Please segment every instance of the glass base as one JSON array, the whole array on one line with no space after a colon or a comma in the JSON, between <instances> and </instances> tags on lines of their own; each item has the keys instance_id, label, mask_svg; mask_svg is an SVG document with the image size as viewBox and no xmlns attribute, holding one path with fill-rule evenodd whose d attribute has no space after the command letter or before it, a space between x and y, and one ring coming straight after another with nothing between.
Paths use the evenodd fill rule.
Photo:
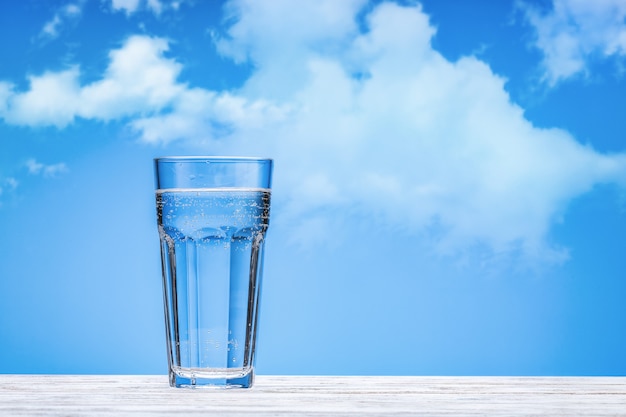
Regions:
<instances>
[{"instance_id":1,"label":"glass base","mask_svg":"<svg viewBox=\"0 0 626 417\"><path fill-rule=\"evenodd\" d=\"M254 372L253 368L234 370L212 370L183 368L181 369L170 369L169 374L169 383L171 387L196 389L197 388L219 389L240 388L249 388L253 385L254 379Z\"/></svg>"}]
</instances>

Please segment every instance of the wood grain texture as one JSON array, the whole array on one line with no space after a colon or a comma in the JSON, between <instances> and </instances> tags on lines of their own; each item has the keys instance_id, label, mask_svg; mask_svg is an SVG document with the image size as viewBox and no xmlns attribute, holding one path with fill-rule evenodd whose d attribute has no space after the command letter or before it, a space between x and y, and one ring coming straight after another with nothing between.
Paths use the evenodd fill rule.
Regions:
<instances>
[{"instance_id":1,"label":"wood grain texture","mask_svg":"<svg viewBox=\"0 0 626 417\"><path fill-rule=\"evenodd\" d=\"M247 390L195 390L169 388L166 376L0 375L0 416L191 416L208 415L231 416L411 416L415 415L434 416L626 416L626 377L538 377L377 377L259 376L254 388Z\"/></svg>"}]
</instances>

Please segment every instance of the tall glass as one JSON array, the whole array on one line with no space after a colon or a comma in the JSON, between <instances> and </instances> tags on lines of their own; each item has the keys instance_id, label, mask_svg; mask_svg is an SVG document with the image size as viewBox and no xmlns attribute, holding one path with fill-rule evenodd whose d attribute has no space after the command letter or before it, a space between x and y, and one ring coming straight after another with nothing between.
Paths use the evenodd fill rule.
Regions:
<instances>
[{"instance_id":1,"label":"tall glass","mask_svg":"<svg viewBox=\"0 0 626 417\"><path fill-rule=\"evenodd\" d=\"M174 387L250 387L253 382L260 291L261 285L264 242L269 219L272 159L233 157L195 157L165 157L155 159L156 198L158 226L160 236L165 316L170 385Z\"/></svg>"}]
</instances>

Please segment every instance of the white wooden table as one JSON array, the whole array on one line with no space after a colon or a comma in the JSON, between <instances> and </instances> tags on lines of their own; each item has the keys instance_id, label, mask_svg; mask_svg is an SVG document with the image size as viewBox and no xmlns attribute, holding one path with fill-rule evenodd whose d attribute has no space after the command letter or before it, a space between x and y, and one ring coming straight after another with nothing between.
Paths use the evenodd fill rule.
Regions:
<instances>
[{"instance_id":1,"label":"white wooden table","mask_svg":"<svg viewBox=\"0 0 626 417\"><path fill-rule=\"evenodd\" d=\"M626 377L420 377L355 377L287 376L258 376L254 388L247 390L195 390L169 388L166 376L0 375L0 416L193 416L206 415L229 416L363 416L378 415L401 416L417 415L436 416L545 416L626 416Z\"/></svg>"}]
</instances>

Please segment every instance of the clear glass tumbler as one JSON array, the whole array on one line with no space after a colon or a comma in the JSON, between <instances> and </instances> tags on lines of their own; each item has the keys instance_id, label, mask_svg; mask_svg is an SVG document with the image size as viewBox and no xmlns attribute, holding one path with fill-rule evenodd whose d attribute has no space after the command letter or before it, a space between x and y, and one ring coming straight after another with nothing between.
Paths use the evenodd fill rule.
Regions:
<instances>
[{"instance_id":1,"label":"clear glass tumbler","mask_svg":"<svg viewBox=\"0 0 626 417\"><path fill-rule=\"evenodd\" d=\"M273 163L271 159L235 157L195 157L165 157L155 159L156 199L158 227L161 245L163 288L170 385L174 387L249 387L253 384L255 352L265 236L269 221L271 179Z\"/></svg>"}]
</instances>

